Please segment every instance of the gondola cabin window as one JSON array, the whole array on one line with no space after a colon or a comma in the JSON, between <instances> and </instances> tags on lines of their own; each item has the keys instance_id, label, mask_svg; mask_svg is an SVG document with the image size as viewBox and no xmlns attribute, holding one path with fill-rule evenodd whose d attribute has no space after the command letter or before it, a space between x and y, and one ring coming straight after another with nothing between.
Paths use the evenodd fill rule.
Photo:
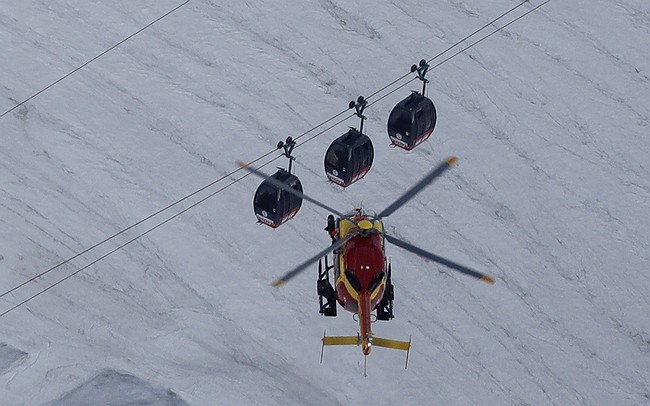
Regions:
<instances>
[{"instance_id":1,"label":"gondola cabin window","mask_svg":"<svg viewBox=\"0 0 650 406\"><path fill-rule=\"evenodd\" d=\"M348 152L344 145L335 144L331 146L327 153L326 160L326 165L340 172L347 172Z\"/></svg>"},{"instance_id":2,"label":"gondola cabin window","mask_svg":"<svg viewBox=\"0 0 650 406\"><path fill-rule=\"evenodd\" d=\"M408 139L410 135L412 119L410 111L406 109L398 109L396 108L390 116L389 121L389 130L391 137L395 137L399 140Z\"/></svg>"}]
</instances>

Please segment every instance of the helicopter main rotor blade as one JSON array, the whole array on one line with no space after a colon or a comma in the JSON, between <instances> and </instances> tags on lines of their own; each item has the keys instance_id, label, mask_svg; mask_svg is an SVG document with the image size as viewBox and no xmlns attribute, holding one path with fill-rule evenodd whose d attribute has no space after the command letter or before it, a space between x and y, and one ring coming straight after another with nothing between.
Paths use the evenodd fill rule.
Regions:
<instances>
[{"instance_id":1,"label":"helicopter main rotor blade","mask_svg":"<svg viewBox=\"0 0 650 406\"><path fill-rule=\"evenodd\" d=\"M458 158L454 157L450 157L445 161L440 164L417 183L408 190L389 206L377 215L381 218L389 216L411 199L449 168L449 167L457 162Z\"/></svg>"},{"instance_id":2,"label":"helicopter main rotor blade","mask_svg":"<svg viewBox=\"0 0 650 406\"><path fill-rule=\"evenodd\" d=\"M424 258L428 259L475 278L487 283L494 284L494 279L486 275L442 257L429 252L404 241L384 233L385 240L397 246Z\"/></svg>"},{"instance_id":3,"label":"helicopter main rotor blade","mask_svg":"<svg viewBox=\"0 0 650 406\"><path fill-rule=\"evenodd\" d=\"M238 165L242 168L266 180L270 183L282 190L284 190L293 195L313 203L322 208L336 214L340 217L345 217L345 215L339 211L333 208L290 187L275 179L271 178L263 172L259 170L254 168L247 164L241 161L237 161Z\"/></svg>"},{"instance_id":4,"label":"helicopter main rotor blade","mask_svg":"<svg viewBox=\"0 0 650 406\"><path fill-rule=\"evenodd\" d=\"M352 238L358 234L356 233L352 233L340 240L339 240L333 244L312 257L308 259L293 269L274 281L271 286L277 287L285 283L292 278L304 270L310 265L314 263L319 259L331 251L338 249L346 243Z\"/></svg>"}]
</instances>

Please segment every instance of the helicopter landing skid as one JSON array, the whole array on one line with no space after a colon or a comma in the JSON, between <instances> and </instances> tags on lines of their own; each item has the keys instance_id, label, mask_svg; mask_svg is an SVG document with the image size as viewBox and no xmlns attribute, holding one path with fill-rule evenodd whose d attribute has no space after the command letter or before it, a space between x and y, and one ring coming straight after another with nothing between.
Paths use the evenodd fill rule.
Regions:
<instances>
[{"instance_id":1,"label":"helicopter landing skid","mask_svg":"<svg viewBox=\"0 0 650 406\"><path fill-rule=\"evenodd\" d=\"M319 259L319 264L318 273L319 275L317 283L317 290L319 297L319 302L320 308L319 313L325 316L332 317L337 316L337 306L336 293L329 280L329 271L335 266L332 264L328 264L327 256L325 256L325 268Z\"/></svg>"},{"instance_id":2,"label":"helicopter landing skid","mask_svg":"<svg viewBox=\"0 0 650 406\"><path fill-rule=\"evenodd\" d=\"M391 265L389 262L387 272L387 277L385 289L382 299L376 306L377 320L388 321L394 318L393 309L394 292L394 288L391 279Z\"/></svg>"}]
</instances>

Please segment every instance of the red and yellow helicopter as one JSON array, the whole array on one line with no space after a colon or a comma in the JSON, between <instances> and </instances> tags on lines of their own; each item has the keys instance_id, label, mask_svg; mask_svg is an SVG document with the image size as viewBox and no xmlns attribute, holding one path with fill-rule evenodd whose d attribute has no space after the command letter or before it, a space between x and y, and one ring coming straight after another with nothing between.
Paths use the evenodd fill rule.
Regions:
<instances>
[{"instance_id":1,"label":"red and yellow helicopter","mask_svg":"<svg viewBox=\"0 0 650 406\"><path fill-rule=\"evenodd\" d=\"M375 346L407 351L406 364L411 342L387 339L374 336L371 327L373 320L389 320L393 318L393 305L394 293L391 278L391 264L386 260L385 243L390 243L412 253L488 283L494 283L493 278L472 269L422 249L387 233L383 225L382 219L392 214L457 162L457 157L450 157L435 168L386 208L378 214L371 214L359 208L350 213L342 213L278 181L274 184L278 187L315 204L337 215L337 219L330 215L327 230L331 233L333 241L331 245L297 266L272 283L274 287L280 286L319 260L318 290L320 305L320 313L326 316L337 316L337 303L344 309L355 314L359 324L359 330L356 336L324 336L322 340L321 363L324 346L335 345L360 345L364 356L364 376L367 372L367 357ZM240 161L240 166L255 174L268 180L264 173ZM333 263L329 265L327 256L331 251L334 255ZM321 260L325 256L325 268ZM330 280L330 271L334 272Z\"/></svg>"}]
</instances>

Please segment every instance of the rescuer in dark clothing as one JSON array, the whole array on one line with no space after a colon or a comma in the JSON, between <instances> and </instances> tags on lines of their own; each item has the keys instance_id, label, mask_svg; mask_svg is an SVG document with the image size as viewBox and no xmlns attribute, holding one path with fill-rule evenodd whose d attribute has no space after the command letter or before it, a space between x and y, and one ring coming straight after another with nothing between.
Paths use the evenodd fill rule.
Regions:
<instances>
[{"instance_id":1,"label":"rescuer in dark clothing","mask_svg":"<svg viewBox=\"0 0 650 406\"><path fill-rule=\"evenodd\" d=\"M332 240L333 245L336 241L336 229L335 220L333 215L329 215L328 218L327 227L324 228L325 232L326 230L330 236Z\"/></svg>"}]
</instances>

